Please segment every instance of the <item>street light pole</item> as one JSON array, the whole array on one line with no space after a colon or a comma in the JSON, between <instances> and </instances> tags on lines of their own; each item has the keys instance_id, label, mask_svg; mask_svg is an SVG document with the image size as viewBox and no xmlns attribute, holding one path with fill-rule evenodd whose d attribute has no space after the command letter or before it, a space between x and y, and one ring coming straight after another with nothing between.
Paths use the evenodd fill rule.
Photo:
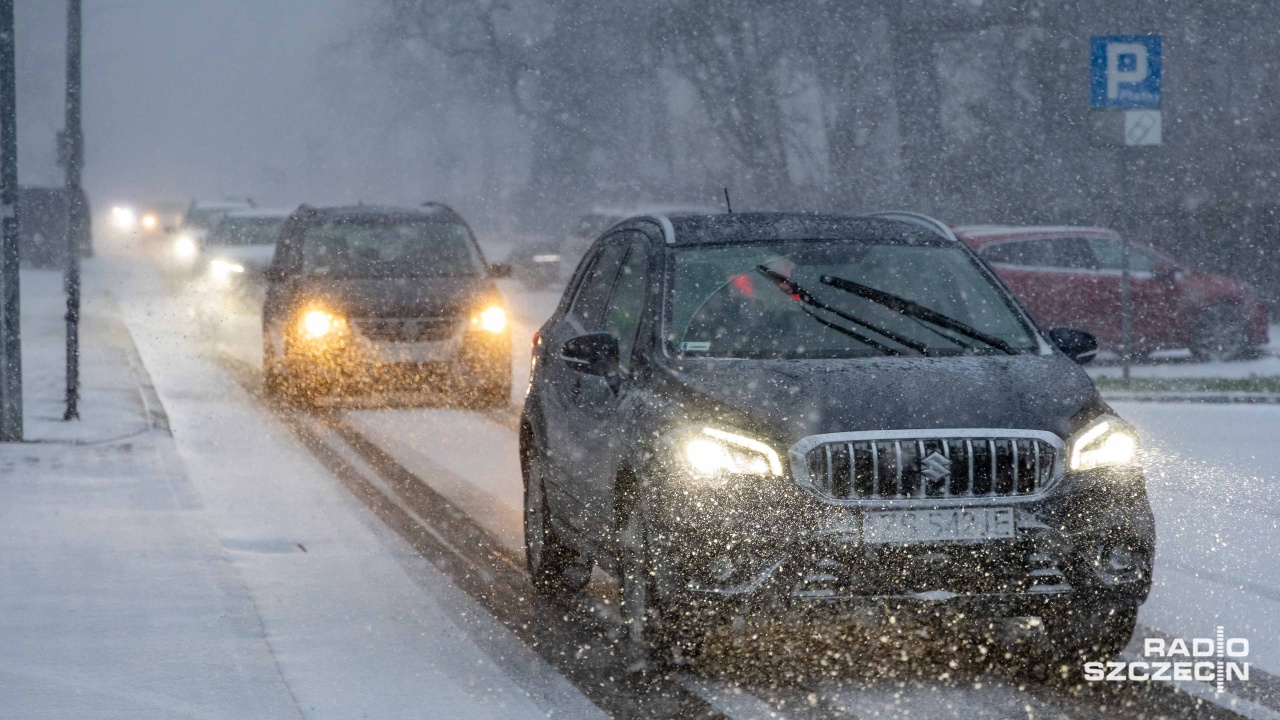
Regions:
<instances>
[{"instance_id":1,"label":"street light pole","mask_svg":"<svg viewBox=\"0 0 1280 720\"><path fill-rule=\"evenodd\" d=\"M81 0L68 0L67 31L66 119L65 134L66 142L67 246L67 260L65 281L67 294L66 331L66 405L64 420L78 419L79 379L80 263L80 252L87 230L87 211L81 180L84 153L81 120Z\"/></svg>"},{"instance_id":2,"label":"street light pole","mask_svg":"<svg viewBox=\"0 0 1280 720\"><path fill-rule=\"evenodd\" d=\"M20 331L18 186L17 153L15 38L14 21L14 0L0 0L0 441L21 441L23 437L22 373Z\"/></svg>"}]
</instances>

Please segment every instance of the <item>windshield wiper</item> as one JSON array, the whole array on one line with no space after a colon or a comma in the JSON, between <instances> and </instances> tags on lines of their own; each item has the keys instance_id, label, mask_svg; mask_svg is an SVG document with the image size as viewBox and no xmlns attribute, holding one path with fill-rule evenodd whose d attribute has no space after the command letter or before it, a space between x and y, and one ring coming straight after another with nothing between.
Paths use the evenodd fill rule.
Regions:
<instances>
[{"instance_id":1,"label":"windshield wiper","mask_svg":"<svg viewBox=\"0 0 1280 720\"><path fill-rule=\"evenodd\" d=\"M960 321L932 310L900 296L836 276L822 275L819 280L824 284L848 292L912 318L926 322L978 341L1011 355L1017 355L1017 351L1005 341L976 329ZM938 335L963 346L973 347L956 338L934 331Z\"/></svg>"},{"instance_id":2,"label":"windshield wiper","mask_svg":"<svg viewBox=\"0 0 1280 720\"><path fill-rule=\"evenodd\" d=\"M783 291L791 295L803 304L829 312L857 326L871 331L924 355L929 355L928 347L924 344L896 333L883 327L849 314L818 299L806 290L789 279L764 265L758 265L756 269L772 281ZM888 354L901 355L900 351L850 329L837 326L805 309L806 314L828 327L834 329L870 345Z\"/></svg>"}]
</instances>

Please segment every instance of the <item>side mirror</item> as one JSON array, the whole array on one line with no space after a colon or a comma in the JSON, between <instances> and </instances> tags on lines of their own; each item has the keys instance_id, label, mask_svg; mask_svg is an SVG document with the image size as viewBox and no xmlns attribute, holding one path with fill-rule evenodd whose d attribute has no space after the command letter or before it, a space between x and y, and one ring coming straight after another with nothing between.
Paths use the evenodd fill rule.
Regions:
<instances>
[{"instance_id":1,"label":"side mirror","mask_svg":"<svg viewBox=\"0 0 1280 720\"><path fill-rule=\"evenodd\" d=\"M565 342L560 351L561 360L577 371L587 374L605 377L616 376L619 370L620 353L617 338L608 333L597 332L582 335L572 338Z\"/></svg>"},{"instance_id":2,"label":"side mirror","mask_svg":"<svg viewBox=\"0 0 1280 720\"><path fill-rule=\"evenodd\" d=\"M491 263L488 267L488 273L492 278L500 279L509 278L512 273L512 269L510 265L506 263Z\"/></svg>"},{"instance_id":3,"label":"side mirror","mask_svg":"<svg viewBox=\"0 0 1280 720\"><path fill-rule=\"evenodd\" d=\"M1098 350L1098 344L1096 339L1092 334L1072 328L1058 327L1050 330L1048 334L1051 341L1065 354L1079 364L1083 365L1089 363L1096 357Z\"/></svg>"}]
</instances>

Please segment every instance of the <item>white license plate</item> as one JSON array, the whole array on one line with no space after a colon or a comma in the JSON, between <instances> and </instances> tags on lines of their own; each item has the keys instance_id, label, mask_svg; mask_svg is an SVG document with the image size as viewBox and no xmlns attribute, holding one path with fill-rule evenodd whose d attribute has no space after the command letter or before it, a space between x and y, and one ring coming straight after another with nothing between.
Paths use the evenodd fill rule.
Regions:
<instances>
[{"instance_id":1,"label":"white license plate","mask_svg":"<svg viewBox=\"0 0 1280 720\"><path fill-rule=\"evenodd\" d=\"M1014 513L1012 508L961 508L867 512L864 516L864 543L923 543L945 541L1002 539L1015 537Z\"/></svg>"}]
</instances>

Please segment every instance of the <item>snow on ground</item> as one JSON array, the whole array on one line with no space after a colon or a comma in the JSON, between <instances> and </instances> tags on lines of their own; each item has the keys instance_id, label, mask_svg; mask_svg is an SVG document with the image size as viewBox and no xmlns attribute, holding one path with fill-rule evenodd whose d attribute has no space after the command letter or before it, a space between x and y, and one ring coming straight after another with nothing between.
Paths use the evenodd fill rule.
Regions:
<instances>
[{"instance_id":1,"label":"snow on ground","mask_svg":"<svg viewBox=\"0 0 1280 720\"><path fill-rule=\"evenodd\" d=\"M237 568L229 565L199 495L177 461L169 434L152 423L152 403L141 387L128 334L107 297L92 291L85 294L82 333L82 420L61 422L64 380L61 275L55 272L25 271L21 273L27 444L0 444L0 718L199 718L299 717L299 712L279 672L251 597Z\"/></svg>"},{"instance_id":2,"label":"snow on ground","mask_svg":"<svg viewBox=\"0 0 1280 720\"><path fill-rule=\"evenodd\" d=\"M54 523L60 505L0 532L18 550L27 551L57 537L51 529L72 523L84 536L105 535L103 544L55 542L35 564L5 550L0 571L25 582L0 584L0 600L7 611L0 621L0 686L15 676L31 686L19 717L95 717L95 696L135 683L151 694L136 691L122 716L283 717L465 717L469 718L602 717L591 702L365 509L230 373L199 318L220 308L176 303L144 272L132 272L127 262L107 257L88 264L86 283L115 293L173 428L172 468L186 479L186 517L148 521L155 535L131 527L138 523L109 507L89 506ZM239 606L201 611L199 590L224 574L238 591ZM48 697L78 690L89 694L64 709ZM174 536L178 528L201 528L200 543ZM43 573L53 577L34 587L25 580ZM248 328L248 321L232 318L229 327ZM59 587L64 596L29 588ZM25 634L11 618L34 625ZM99 572L113 582L92 583ZM156 710L140 703L156 696ZM52 621L37 622L52 607Z\"/></svg>"},{"instance_id":3,"label":"snow on ground","mask_svg":"<svg viewBox=\"0 0 1280 720\"><path fill-rule=\"evenodd\" d=\"M1274 552L1280 545L1280 500L1275 491L1280 478L1280 457L1271 453L1280 434L1280 406L1114 403L1116 411L1137 425L1143 442L1149 492L1157 520L1157 559L1153 594L1141 613L1141 621L1166 633L1182 637L1212 637L1216 625L1223 625L1228 633L1251 640L1251 660L1266 671L1280 675L1280 638L1274 630L1280 622L1280 559Z\"/></svg>"}]
</instances>

